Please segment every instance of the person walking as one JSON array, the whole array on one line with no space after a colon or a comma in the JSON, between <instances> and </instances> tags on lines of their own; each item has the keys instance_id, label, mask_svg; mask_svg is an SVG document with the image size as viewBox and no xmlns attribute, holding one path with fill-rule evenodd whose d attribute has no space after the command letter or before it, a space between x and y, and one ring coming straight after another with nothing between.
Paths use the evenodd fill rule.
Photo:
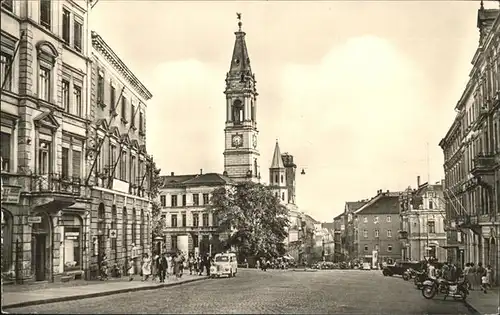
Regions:
<instances>
[{"instance_id":1,"label":"person walking","mask_svg":"<svg viewBox=\"0 0 500 315\"><path fill-rule=\"evenodd\" d=\"M176 254L175 255L172 259L174 264L174 272L176 279L179 279L180 277L180 257Z\"/></svg>"},{"instance_id":2,"label":"person walking","mask_svg":"<svg viewBox=\"0 0 500 315\"><path fill-rule=\"evenodd\" d=\"M142 268L143 280L141 281L144 281L148 280L150 275L151 275L151 259L147 253L144 253L143 255Z\"/></svg>"},{"instance_id":3,"label":"person walking","mask_svg":"<svg viewBox=\"0 0 500 315\"><path fill-rule=\"evenodd\" d=\"M171 275L173 275L174 266L173 255L166 255L167 261L167 266L168 266L166 271L167 277Z\"/></svg>"},{"instance_id":4,"label":"person walking","mask_svg":"<svg viewBox=\"0 0 500 315\"><path fill-rule=\"evenodd\" d=\"M209 276L210 276L211 259L211 258L207 253L205 265L206 271L206 275Z\"/></svg>"},{"instance_id":5,"label":"person walking","mask_svg":"<svg viewBox=\"0 0 500 315\"><path fill-rule=\"evenodd\" d=\"M195 268L194 269L195 262L194 258L192 254L189 254L189 258L188 265L189 269L189 273L191 276L193 272Z\"/></svg>"},{"instance_id":6,"label":"person walking","mask_svg":"<svg viewBox=\"0 0 500 315\"><path fill-rule=\"evenodd\" d=\"M159 253L154 252L156 253L153 255L152 262L151 267L152 265L152 281L154 281L159 277L158 264L160 256Z\"/></svg>"},{"instance_id":7,"label":"person walking","mask_svg":"<svg viewBox=\"0 0 500 315\"><path fill-rule=\"evenodd\" d=\"M134 278L134 262L132 258L129 258L128 263L128 270L127 270L129 277L129 281L132 281Z\"/></svg>"},{"instance_id":8,"label":"person walking","mask_svg":"<svg viewBox=\"0 0 500 315\"><path fill-rule=\"evenodd\" d=\"M470 267L471 269L470 263L466 263L463 271L463 275L466 281L467 285L467 289L470 290L471 290L472 286L471 285L469 273L470 273Z\"/></svg>"},{"instance_id":9,"label":"person walking","mask_svg":"<svg viewBox=\"0 0 500 315\"><path fill-rule=\"evenodd\" d=\"M168 262L165 253L161 253L163 254L158 258L157 267L158 265L158 274L160 282L163 283L165 282L166 274L168 267Z\"/></svg>"},{"instance_id":10,"label":"person walking","mask_svg":"<svg viewBox=\"0 0 500 315\"><path fill-rule=\"evenodd\" d=\"M480 289L481 291L483 288L483 276L487 275L486 274L486 270L483 266L482 262L479 262L476 269L476 282Z\"/></svg>"}]
</instances>

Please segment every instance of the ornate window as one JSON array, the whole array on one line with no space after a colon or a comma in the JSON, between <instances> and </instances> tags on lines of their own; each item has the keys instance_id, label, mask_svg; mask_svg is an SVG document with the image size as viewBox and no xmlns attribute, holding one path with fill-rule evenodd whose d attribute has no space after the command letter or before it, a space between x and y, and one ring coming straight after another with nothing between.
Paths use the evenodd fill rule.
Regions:
<instances>
[{"instance_id":1,"label":"ornate window","mask_svg":"<svg viewBox=\"0 0 500 315\"><path fill-rule=\"evenodd\" d=\"M55 94L53 91L53 70L58 54L57 50L51 42L45 41L39 41L36 46L37 50L38 66L38 98L48 102L52 102L53 95ZM42 0L42 3L48 1L50 4L50 0Z\"/></svg>"}]
</instances>

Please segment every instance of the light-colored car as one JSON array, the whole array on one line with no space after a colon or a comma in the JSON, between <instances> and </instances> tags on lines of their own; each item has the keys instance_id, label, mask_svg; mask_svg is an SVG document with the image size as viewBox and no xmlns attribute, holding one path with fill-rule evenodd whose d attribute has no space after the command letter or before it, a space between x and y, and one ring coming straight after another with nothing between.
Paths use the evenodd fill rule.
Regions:
<instances>
[{"instance_id":1,"label":"light-colored car","mask_svg":"<svg viewBox=\"0 0 500 315\"><path fill-rule=\"evenodd\" d=\"M363 262L362 269L363 270L371 270L371 264L367 262Z\"/></svg>"},{"instance_id":2,"label":"light-colored car","mask_svg":"<svg viewBox=\"0 0 500 315\"><path fill-rule=\"evenodd\" d=\"M212 278L218 277L225 276L231 277L236 276L238 267L237 266L237 261L236 254L232 253L219 253L221 254L216 254L214 258L214 262L211 268L210 274Z\"/></svg>"}]
</instances>

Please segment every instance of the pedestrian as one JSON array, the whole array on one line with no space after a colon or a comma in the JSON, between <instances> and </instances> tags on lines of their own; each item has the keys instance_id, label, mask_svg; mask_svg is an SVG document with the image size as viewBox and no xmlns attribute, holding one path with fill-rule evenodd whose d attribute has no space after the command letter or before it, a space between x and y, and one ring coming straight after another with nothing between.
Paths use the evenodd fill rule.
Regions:
<instances>
[{"instance_id":1,"label":"pedestrian","mask_svg":"<svg viewBox=\"0 0 500 315\"><path fill-rule=\"evenodd\" d=\"M129 258L128 263L128 268L127 272L129 276L129 281L132 281L134 278L134 262L132 258Z\"/></svg>"},{"instance_id":2,"label":"pedestrian","mask_svg":"<svg viewBox=\"0 0 500 315\"><path fill-rule=\"evenodd\" d=\"M260 259L257 259L256 265L256 269L260 269L261 265L260 267Z\"/></svg>"},{"instance_id":3,"label":"pedestrian","mask_svg":"<svg viewBox=\"0 0 500 315\"><path fill-rule=\"evenodd\" d=\"M151 263L152 269L152 281L155 281L159 276L158 268L158 264L160 256L155 250L154 256L152 259L152 265Z\"/></svg>"},{"instance_id":4,"label":"pedestrian","mask_svg":"<svg viewBox=\"0 0 500 315\"><path fill-rule=\"evenodd\" d=\"M174 256L172 258L174 266L174 272L176 279L179 279L180 277L180 257L176 254L174 254Z\"/></svg>"},{"instance_id":5,"label":"pedestrian","mask_svg":"<svg viewBox=\"0 0 500 315\"><path fill-rule=\"evenodd\" d=\"M470 263L466 263L465 266L465 268L463 270L463 274L464 278L466 281L467 289L470 290L472 289L472 286L470 281L470 277L469 275L471 267Z\"/></svg>"},{"instance_id":6,"label":"pedestrian","mask_svg":"<svg viewBox=\"0 0 500 315\"><path fill-rule=\"evenodd\" d=\"M195 268L194 269L195 261L193 255L194 254L189 254L189 258L188 265L189 269L189 273L191 276L193 272Z\"/></svg>"},{"instance_id":7,"label":"pedestrian","mask_svg":"<svg viewBox=\"0 0 500 315\"><path fill-rule=\"evenodd\" d=\"M488 282L487 283L489 289L491 289L491 285L493 281L493 270L491 266L492 265L487 265L485 273Z\"/></svg>"},{"instance_id":8,"label":"pedestrian","mask_svg":"<svg viewBox=\"0 0 500 315\"><path fill-rule=\"evenodd\" d=\"M202 275L204 270L204 266L206 265L205 260L205 258L204 257L200 255L198 258L198 264L199 262L198 270L199 268L199 273L200 277Z\"/></svg>"},{"instance_id":9,"label":"pedestrian","mask_svg":"<svg viewBox=\"0 0 500 315\"><path fill-rule=\"evenodd\" d=\"M144 281L148 280L150 275L151 275L151 259L150 259L148 254L144 252L143 256L142 267L143 281Z\"/></svg>"},{"instance_id":10,"label":"pedestrian","mask_svg":"<svg viewBox=\"0 0 500 315\"><path fill-rule=\"evenodd\" d=\"M209 276L210 276L211 259L211 258L207 253L205 264L206 271L206 275Z\"/></svg>"},{"instance_id":11,"label":"pedestrian","mask_svg":"<svg viewBox=\"0 0 500 315\"><path fill-rule=\"evenodd\" d=\"M165 252L158 258L157 267L158 265L158 274L160 282L163 283L165 282L167 267L168 269L168 263Z\"/></svg>"},{"instance_id":12,"label":"pedestrian","mask_svg":"<svg viewBox=\"0 0 500 315\"><path fill-rule=\"evenodd\" d=\"M476 269L476 282L478 286L482 289L483 285L482 277L486 275L486 270L483 266L482 262L479 262Z\"/></svg>"},{"instance_id":13,"label":"pedestrian","mask_svg":"<svg viewBox=\"0 0 500 315\"><path fill-rule=\"evenodd\" d=\"M167 277L173 275L174 267L173 255L171 254L172 255L167 255L167 273L166 271Z\"/></svg>"}]
</instances>

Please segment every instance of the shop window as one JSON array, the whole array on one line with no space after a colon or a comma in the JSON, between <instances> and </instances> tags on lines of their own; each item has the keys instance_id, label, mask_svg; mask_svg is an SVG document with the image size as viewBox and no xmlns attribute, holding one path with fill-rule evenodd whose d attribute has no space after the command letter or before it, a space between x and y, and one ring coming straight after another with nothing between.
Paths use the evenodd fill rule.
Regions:
<instances>
[{"instance_id":1,"label":"shop window","mask_svg":"<svg viewBox=\"0 0 500 315\"><path fill-rule=\"evenodd\" d=\"M117 230L117 210L115 205L113 205L111 211L111 231L112 229L115 233L114 237L111 235L111 248L114 252L115 250L115 259L117 255Z\"/></svg>"},{"instance_id":2,"label":"shop window","mask_svg":"<svg viewBox=\"0 0 500 315\"><path fill-rule=\"evenodd\" d=\"M81 245L82 240L81 227L81 222L77 217L73 217L73 226L65 226L64 231L64 271L76 270L80 270L82 268L81 264L82 260L82 256Z\"/></svg>"},{"instance_id":3,"label":"shop window","mask_svg":"<svg viewBox=\"0 0 500 315\"><path fill-rule=\"evenodd\" d=\"M11 269L13 261L12 262L13 242L12 243L13 224L12 215L8 212L2 208L1 213L1 231L3 239L1 244L2 262L2 272L10 271L8 270Z\"/></svg>"},{"instance_id":4,"label":"shop window","mask_svg":"<svg viewBox=\"0 0 500 315\"><path fill-rule=\"evenodd\" d=\"M128 244L127 240L128 238L128 234L127 236L128 230L128 215L126 207L123 208L122 217L122 234L123 250L125 254L125 256L127 256Z\"/></svg>"},{"instance_id":5,"label":"shop window","mask_svg":"<svg viewBox=\"0 0 500 315\"><path fill-rule=\"evenodd\" d=\"M134 207L132 210L131 235L132 242L135 244L137 244L137 224L136 211Z\"/></svg>"},{"instance_id":6,"label":"shop window","mask_svg":"<svg viewBox=\"0 0 500 315\"><path fill-rule=\"evenodd\" d=\"M1 167L1 171L4 172L9 172L11 169L11 152L12 154L11 145L11 134L3 132L1 132L0 135L1 142L0 143L0 147Z\"/></svg>"},{"instance_id":7,"label":"shop window","mask_svg":"<svg viewBox=\"0 0 500 315\"><path fill-rule=\"evenodd\" d=\"M144 248L145 240L145 219L144 210L141 209L140 212L140 243L142 248Z\"/></svg>"}]
</instances>

